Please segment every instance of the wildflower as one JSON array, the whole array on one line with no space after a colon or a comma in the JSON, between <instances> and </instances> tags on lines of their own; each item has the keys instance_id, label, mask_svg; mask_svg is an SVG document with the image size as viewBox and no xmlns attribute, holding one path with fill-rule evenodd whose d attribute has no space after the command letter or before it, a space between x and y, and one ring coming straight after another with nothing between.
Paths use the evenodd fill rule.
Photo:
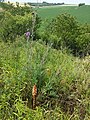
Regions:
<instances>
[{"instance_id":1,"label":"wildflower","mask_svg":"<svg viewBox=\"0 0 90 120\"><path fill-rule=\"evenodd\" d=\"M25 34L27 38L30 37L30 32L26 32Z\"/></svg>"},{"instance_id":2,"label":"wildflower","mask_svg":"<svg viewBox=\"0 0 90 120\"><path fill-rule=\"evenodd\" d=\"M31 34L30 33L28 30L25 34L25 35L27 39L27 43L29 39Z\"/></svg>"},{"instance_id":3,"label":"wildflower","mask_svg":"<svg viewBox=\"0 0 90 120\"><path fill-rule=\"evenodd\" d=\"M46 70L48 76L49 75L50 76L51 75L51 71L48 67Z\"/></svg>"},{"instance_id":4,"label":"wildflower","mask_svg":"<svg viewBox=\"0 0 90 120\"><path fill-rule=\"evenodd\" d=\"M32 96L37 96L37 89L36 85L34 85L32 91Z\"/></svg>"},{"instance_id":5,"label":"wildflower","mask_svg":"<svg viewBox=\"0 0 90 120\"><path fill-rule=\"evenodd\" d=\"M36 99L37 93L37 89L36 85L34 85L32 91L32 108L35 109L36 105Z\"/></svg>"}]
</instances>

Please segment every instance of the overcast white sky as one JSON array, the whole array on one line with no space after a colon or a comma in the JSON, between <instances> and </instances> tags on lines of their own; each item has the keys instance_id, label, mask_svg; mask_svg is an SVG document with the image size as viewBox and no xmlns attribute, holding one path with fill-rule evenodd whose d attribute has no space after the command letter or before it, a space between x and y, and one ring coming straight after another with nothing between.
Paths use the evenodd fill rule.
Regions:
<instances>
[{"instance_id":1,"label":"overcast white sky","mask_svg":"<svg viewBox=\"0 0 90 120\"><path fill-rule=\"evenodd\" d=\"M90 6L90 0L7 0L5 1L9 1L13 2L11 1L16 2L38 2L36 1L40 2L47 1L45 2L54 3L62 3L63 2L67 4L75 4L82 3L89 4Z\"/></svg>"}]
</instances>

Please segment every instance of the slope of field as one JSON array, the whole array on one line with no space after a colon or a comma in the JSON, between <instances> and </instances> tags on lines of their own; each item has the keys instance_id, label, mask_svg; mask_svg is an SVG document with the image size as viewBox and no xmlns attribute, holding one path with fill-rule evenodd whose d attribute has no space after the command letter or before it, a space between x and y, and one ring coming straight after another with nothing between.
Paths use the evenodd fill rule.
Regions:
<instances>
[{"instance_id":1,"label":"slope of field","mask_svg":"<svg viewBox=\"0 0 90 120\"><path fill-rule=\"evenodd\" d=\"M82 7L74 6L58 6L54 7L56 6L52 7L46 7L38 8L37 11L40 17L44 20L45 19L49 19L49 21L52 17L53 18L59 14L64 13L69 13L77 18L78 21L82 23L90 23L90 6L88 5L84 6L80 6Z\"/></svg>"},{"instance_id":2,"label":"slope of field","mask_svg":"<svg viewBox=\"0 0 90 120\"><path fill-rule=\"evenodd\" d=\"M73 56L66 53L65 50L61 51L58 51L48 46L43 45L38 42L30 42L27 44L25 39L22 37L18 39L17 40L17 41L12 44L6 44L2 42L0 42L0 59L1 57L0 72L1 76L0 83L0 116L0 120L22 120L18 118L23 118L23 120L63 120L70 120L72 116L72 120L90 120L90 70L90 66L89 61L90 57L88 55L85 59L81 59L73 57ZM32 110L31 108L32 94L32 88L34 84L37 84L38 90L37 102L37 106L36 110ZM62 111L70 112L72 115L67 114ZM79 119L82 115L86 119ZM78 110L80 111L78 114Z\"/></svg>"}]
</instances>

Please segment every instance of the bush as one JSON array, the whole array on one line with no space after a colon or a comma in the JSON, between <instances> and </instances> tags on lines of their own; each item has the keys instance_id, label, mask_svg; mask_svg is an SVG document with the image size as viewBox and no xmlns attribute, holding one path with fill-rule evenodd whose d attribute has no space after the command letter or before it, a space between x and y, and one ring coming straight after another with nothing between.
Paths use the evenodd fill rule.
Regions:
<instances>
[{"instance_id":1,"label":"bush","mask_svg":"<svg viewBox=\"0 0 90 120\"><path fill-rule=\"evenodd\" d=\"M6 12L3 20L1 25L1 29L0 32L1 30L1 35L0 35L3 40L5 41L9 40L14 41L14 39L18 36L20 36L24 34L27 30L27 28L32 28L32 15L31 14L27 14L24 16L16 15L18 16L13 16L8 12Z\"/></svg>"},{"instance_id":2,"label":"bush","mask_svg":"<svg viewBox=\"0 0 90 120\"><path fill-rule=\"evenodd\" d=\"M10 9L11 5L8 5L3 3L3 4L2 8L4 9L3 12L0 13L1 18L0 19L0 26L1 24L0 28L1 26L0 31L0 36L2 40L6 41L11 40L9 41L14 41L17 36L21 36L24 35L25 31L26 33L28 29L31 33L34 39L37 38L38 35L36 34L38 34L37 31L38 26L39 28L40 20L35 11L33 11L30 7L24 6L26 7L18 7L20 6L16 7L12 6L12 9L11 7Z\"/></svg>"},{"instance_id":3,"label":"bush","mask_svg":"<svg viewBox=\"0 0 90 120\"><path fill-rule=\"evenodd\" d=\"M36 20L36 21L34 25L34 29L33 26L33 20L32 22L33 18L33 17L32 13L26 14L23 16L18 15L16 16L11 15L9 12L6 12L4 18L2 18L1 22L0 20L1 25L0 28L1 26L0 33L1 31L0 38L1 36L2 40L7 41L9 40L13 42L17 36L21 36L24 35L24 34L27 30L28 28L29 30L32 34L32 28L34 32L34 35L36 35L36 31L38 27L39 20L37 16L36 17L36 18L33 19L37 19Z\"/></svg>"},{"instance_id":4,"label":"bush","mask_svg":"<svg viewBox=\"0 0 90 120\"><path fill-rule=\"evenodd\" d=\"M82 51L85 56L87 51L89 54L89 49L88 45L89 41L89 34L90 28L89 30L89 25L83 25L85 26L79 25L79 24L74 17L68 14L61 14L51 21L46 29L45 33L46 39L47 42L51 42L53 43L53 47L57 49L61 49L63 46L63 48L65 47L71 50L74 55L76 55L76 51L78 54L78 56L81 51ZM86 34L88 36L85 38ZM86 51L85 49L86 46ZM84 33L85 35L83 35ZM81 37L82 35L82 39ZM84 42L85 41L87 42ZM80 47L81 46L83 47Z\"/></svg>"},{"instance_id":5,"label":"bush","mask_svg":"<svg viewBox=\"0 0 90 120\"><path fill-rule=\"evenodd\" d=\"M78 54L80 54L82 56L86 56L84 55L90 54L90 33L86 33L81 35L80 35L76 38L77 50Z\"/></svg>"},{"instance_id":6,"label":"bush","mask_svg":"<svg viewBox=\"0 0 90 120\"><path fill-rule=\"evenodd\" d=\"M64 47L67 47L71 49L75 49L75 43L74 45L75 41L75 38L78 36L79 32L78 28L78 24L75 19L75 18L68 14L62 14L56 17L56 18L52 20L52 22L48 25L46 33L47 32L49 31L49 33L47 33L50 37L53 33L53 37L54 35L58 37L58 43L56 49L59 45L60 46L63 44Z\"/></svg>"}]
</instances>

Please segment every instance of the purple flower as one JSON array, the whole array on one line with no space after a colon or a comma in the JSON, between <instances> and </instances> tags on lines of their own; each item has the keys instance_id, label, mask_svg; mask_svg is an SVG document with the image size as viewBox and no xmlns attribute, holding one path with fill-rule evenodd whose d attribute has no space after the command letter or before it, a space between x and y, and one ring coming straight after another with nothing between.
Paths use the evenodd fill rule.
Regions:
<instances>
[{"instance_id":1,"label":"purple flower","mask_svg":"<svg viewBox=\"0 0 90 120\"><path fill-rule=\"evenodd\" d=\"M27 38L30 37L30 32L26 32L25 34Z\"/></svg>"}]
</instances>

